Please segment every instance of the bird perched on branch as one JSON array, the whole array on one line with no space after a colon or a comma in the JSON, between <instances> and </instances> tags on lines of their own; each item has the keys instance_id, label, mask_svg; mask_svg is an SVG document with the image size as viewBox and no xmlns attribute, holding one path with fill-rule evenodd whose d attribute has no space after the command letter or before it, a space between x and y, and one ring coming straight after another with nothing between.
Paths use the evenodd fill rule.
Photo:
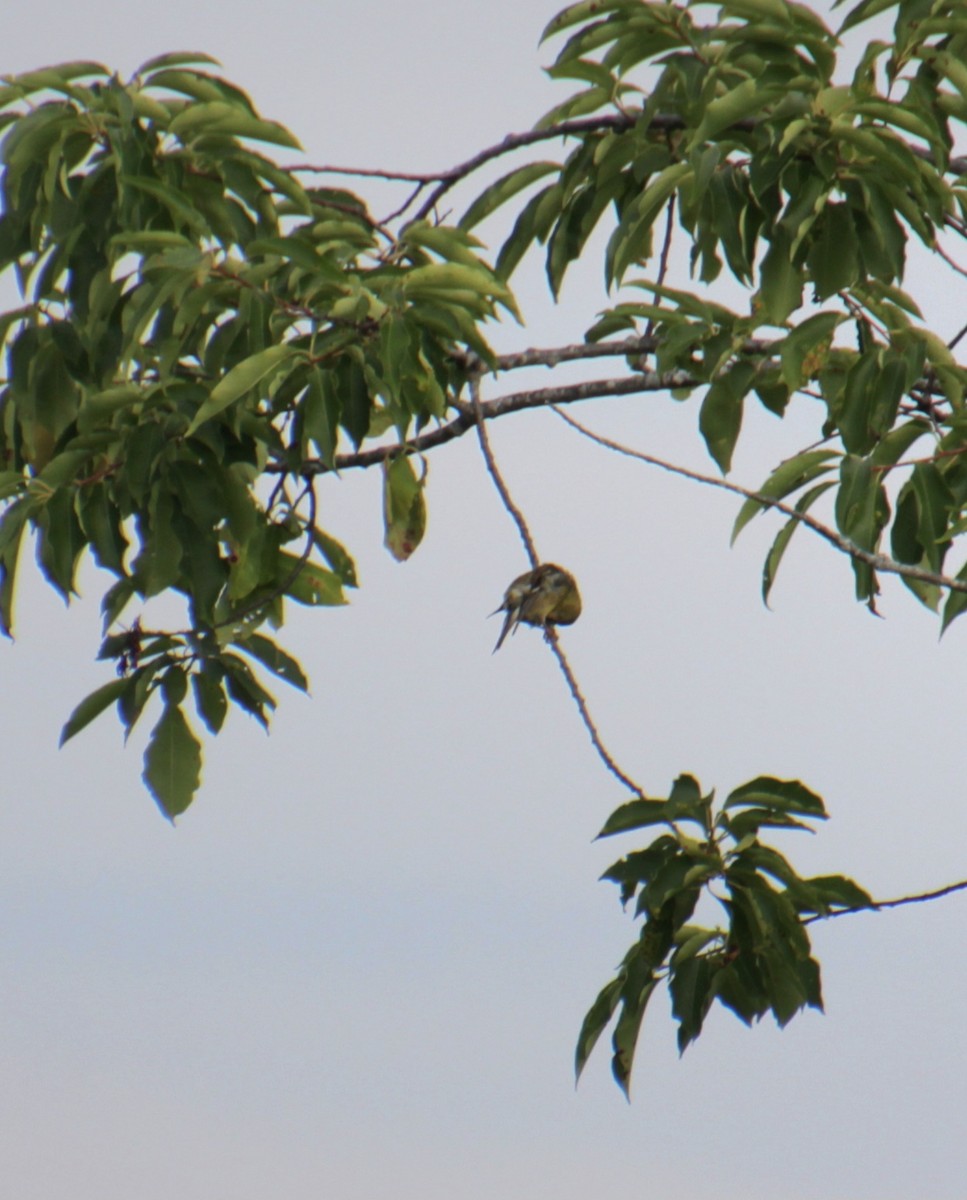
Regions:
<instances>
[{"instance_id":1,"label":"bird perched on branch","mask_svg":"<svg viewBox=\"0 0 967 1200\"><path fill-rule=\"evenodd\" d=\"M569 625L576 621L583 609L575 577L554 563L545 563L515 579L507 589L502 603L491 616L503 611L507 616L493 652L499 649L509 632L515 631L520 622L546 629L553 625Z\"/></svg>"}]
</instances>

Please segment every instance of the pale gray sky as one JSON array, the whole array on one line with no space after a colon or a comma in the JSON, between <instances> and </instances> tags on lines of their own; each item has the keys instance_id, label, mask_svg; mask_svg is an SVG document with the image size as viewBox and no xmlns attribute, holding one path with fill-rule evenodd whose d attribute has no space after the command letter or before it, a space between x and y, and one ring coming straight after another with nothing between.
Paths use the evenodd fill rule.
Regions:
<instances>
[{"instance_id":1,"label":"pale gray sky","mask_svg":"<svg viewBox=\"0 0 967 1200\"><path fill-rule=\"evenodd\" d=\"M240 715L208 750L202 796L173 830L140 787L140 740L125 748L110 716L57 753L58 728L78 699L109 676L96 664L98 579L85 575L86 600L67 611L37 583L22 589L17 644L0 646L5 693L0 851L0 1059L0 1177L16 1200L265 1200L433 1200L636 1194L725 1200L960 1200L966 1175L967 1043L958 1010L967 982L962 933L967 898L876 916L847 917L815 930L829 1011L749 1031L722 1011L680 1061L664 997L646 1018L630 1107L612 1083L603 1044L575 1093L570 1064L581 1016L636 933L598 873L626 847L590 841L622 794L600 768L541 638L525 630L492 658L496 622L484 619L525 561L469 437L431 457L427 541L407 565L393 563L381 547L379 478L372 472L328 481L320 493L320 519L356 553L363 586L348 610L293 613L284 642L310 669L313 698L284 693L270 738ZM562 636L608 745L650 792L660 795L683 769L723 792L761 771L802 778L825 795L833 819L818 837L785 843L803 871L846 871L882 897L935 886L967 876L962 672L967 621L938 644L936 622L887 579L879 622L854 604L848 563L800 532L766 612L758 599L761 558L775 527L753 527L728 550L735 505L726 498L584 444L547 413L494 424L494 448L545 556L568 565L581 579L586 615ZM307 160L414 169L444 167L531 123L560 97L539 72L538 34L557 6L533 0L339 4L40 3L5 32L2 72L91 56L128 73L147 57L175 49L203 49L305 143ZM603 432L711 471L696 432L697 406L649 396L585 405L579 415ZM543 304L537 263L517 285L530 326L494 335L502 347L575 340L602 303L596 267L577 274L558 311ZM810 429L807 408L789 429L754 413L735 476L751 485ZM930 294L942 330L962 319L963 297Z\"/></svg>"}]
</instances>

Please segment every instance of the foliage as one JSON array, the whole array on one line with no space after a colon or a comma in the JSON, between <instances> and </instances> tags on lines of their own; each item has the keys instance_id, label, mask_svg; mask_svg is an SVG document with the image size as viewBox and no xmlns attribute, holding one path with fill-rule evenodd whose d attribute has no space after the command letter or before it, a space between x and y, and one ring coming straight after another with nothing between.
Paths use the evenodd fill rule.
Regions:
<instances>
[{"instance_id":1,"label":"foliage","mask_svg":"<svg viewBox=\"0 0 967 1200\"><path fill-rule=\"evenodd\" d=\"M668 983L681 1052L700 1034L707 1015L716 999L749 1025L770 1011L782 1026L806 1005L822 1009L819 963L811 956L807 918L872 906L870 895L842 875L801 878L782 854L759 839L762 828L809 830L807 822L826 819L823 801L799 782L760 777L734 790L717 811L693 777L681 776L666 800L636 798L614 812L599 835L605 837L660 825L667 828L644 849L632 852L611 866L602 877L619 885L623 905L635 900L635 915L645 919L638 939L628 951L615 978L606 985L587 1014L577 1043L576 1066L579 1075L602 1031L618 1012L612 1039L614 1077L627 1095L636 1045L646 1007L661 981ZM713 897L726 913L727 929L691 924L703 893Z\"/></svg>"},{"instance_id":2,"label":"foliage","mask_svg":"<svg viewBox=\"0 0 967 1200\"><path fill-rule=\"evenodd\" d=\"M234 704L265 725L276 704L265 679L308 687L300 663L267 634L283 626L287 604L338 606L357 582L352 557L319 520L317 488L337 468L382 467L386 548L401 560L417 550L426 525L426 466L410 460L515 407L648 390L701 395L697 426L715 466L728 474L751 402L782 418L794 404L815 413L816 441L784 458L757 490L746 489L733 532L775 507L787 515L763 566L766 598L793 533L805 522L851 556L857 598L874 610L880 570L894 571L946 627L967 607L967 565L944 574L967 527L967 372L953 354L962 332L931 330L904 285L911 246L936 255L962 276L946 246L967 236L967 163L952 152L967 115L967 35L962 0L863 0L846 15L839 33L893 18L891 39L870 38L850 73L841 71L838 38L811 9L787 0L729 0L717 7L627 0L581 0L553 18L544 37L563 40L549 76L581 85L535 126L418 185L392 218L376 220L360 197L342 187L309 185L314 169L282 166L253 144L294 151L299 143L197 53L153 58L125 82L97 63L77 62L8 79L0 90L0 269L14 275L22 302L0 316L7 369L0 400L0 625L11 633L18 566L31 539L45 580L68 600L86 551L105 573L103 658L118 674L79 703L62 730L65 741L113 706L129 732L152 701L161 707L145 757L144 781L169 818L189 806L200 781L201 749L187 709L214 735ZM578 1069L615 1012L615 1075L627 1090L637 1031L656 984L667 980L684 1050L717 998L748 1022L770 1010L782 1024L804 1005L820 1005L820 977L804 927L808 919L869 904L867 895L842 876L803 880L758 831L823 818L822 801L802 785L761 778L730 794L720 810L684 775L665 802L639 795L614 814L605 835L662 823L669 830L609 871L644 921L641 936L585 1020ZM517 311L509 281L525 253L540 244L554 295L600 223L611 223L602 267L611 296L578 345L497 358L483 335L487 321ZM482 375L536 360L552 367L606 354L627 358L627 380L530 392L482 408L476 389ZM529 156L481 189L455 225L437 217L442 196L502 156L564 140L563 160ZM173 594L185 612L183 629L150 629L131 608ZM670 286L666 269L673 240L685 238L697 291ZM728 918L722 930L688 924L703 890L717 897ZM472 229L511 212L493 266Z\"/></svg>"},{"instance_id":3,"label":"foliage","mask_svg":"<svg viewBox=\"0 0 967 1200\"><path fill-rule=\"evenodd\" d=\"M605 211L615 212L604 264L608 284L624 283L652 294L647 300L623 300L603 313L587 335L595 341L645 325L655 333L658 370L682 370L705 389L698 423L710 454L724 473L729 469L750 397L781 418L796 393L820 402L818 435L830 449L808 448L783 463L758 491L776 499L798 494L797 509L804 514L832 486L838 529L859 550L876 553L887 530L898 561L939 574L963 525L967 496L963 407L967 374L941 336L923 325L916 301L901 289L910 239L935 252L945 226L964 236L966 162L950 159L955 126L967 120L967 76L962 65L965 39L962 4L859 4L844 20L843 31L889 8L897 11L893 42L871 40L849 82L837 82L837 39L810 8L777 0L725 2L715 23L699 25L689 7L609 0L572 5L550 23L544 36L570 33L549 74L588 84L543 119L548 124L616 110L624 119L587 130L549 183L526 204L497 261L508 272L534 239L546 244L547 279L555 293ZM740 310L630 274L654 256L654 229L671 202L689 242L693 274L710 286L725 270L747 290L748 308ZM879 584L871 563L853 558L857 597L873 607ZM795 520L779 533L766 565L766 594L793 530ZM936 608L942 591L909 575L905 580L921 601ZM930 441L930 453L900 475L901 458L920 440ZM964 592L951 591L942 612L944 627L964 609ZM740 516L735 532L767 505L752 500Z\"/></svg>"},{"instance_id":4,"label":"foliage","mask_svg":"<svg viewBox=\"0 0 967 1200\"><path fill-rule=\"evenodd\" d=\"M202 723L215 734L233 702L264 724L276 702L252 669L252 661L298 689L307 685L299 665L258 628L282 625L285 597L305 605L339 605L356 581L351 556L316 523L313 484L304 464L332 467L340 435L356 445L391 426L401 439L443 413L462 376L453 349L490 354L478 325L511 296L463 232L418 222L391 240L356 197L344 191L309 188L246 144L252 140L296 147L292 134L259 116L243 91L197 67L203 56L170 55L145 64L126 85L95 64L75 63L11 79L1 93L4 124L0 267L14 267L24 303L2 317L9 371L3 396L1 493L7 500L0 529L0 623L9 634L20 545L28 529L36 534L38 563L48 582L67 599L85 549L116 579L102 600L106 634L99 656L116 662L121 677L82 701L64 728L65 740L113 703L129 732L155 693L165 702L146 757L145 780L165 813L173 817L191 802L198 769L178 778L164 766L172 750L196 760L199 746L180 710L190 692ZM402 457L387 468L387 540L399 557L413 551L422 534L422 484ZM128 604L169 591L185 598L189 628L177 632L113 631Z\"/></svg>"}]
</instances>

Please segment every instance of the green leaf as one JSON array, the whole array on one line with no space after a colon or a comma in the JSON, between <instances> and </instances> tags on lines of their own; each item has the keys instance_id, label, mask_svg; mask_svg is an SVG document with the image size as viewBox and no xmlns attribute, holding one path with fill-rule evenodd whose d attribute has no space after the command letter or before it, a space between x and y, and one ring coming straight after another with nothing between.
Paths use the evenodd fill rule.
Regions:
<instances>
[{"instance_id":1,"label":"green leaf","mask_svg":"<svg viewBox=\"0 0 967 1200\"><path fill-rule=\"evenodd\" d=\"M81 528L89 542L99 565L120 576L124 574L124 559L128 544L123 534L121 514L111 499L108 488L104 484L97 483L77 490L75 505Z\"/></svg>"},{"instance_id":2,"label":"green leaf","mask_svg":"<svg viewBox=\"0 0 967 1200\"><path fill-rule=\"evenodd\" d=\"M832 462L840 457L839 452L830 450L809 450L785 460L756 491L761 495L780 500L830 470ZM758 513L768 510L769 506L758 500L750 498L744 502L734 523L731 538L732 545L742 530Z\"/></svg>"},{"instance_id":3,"label":"green leaf","mask_svg":"<svg viewBox=\"0 0 967 1200\"><path fill-rule=\"evenodd\" d=\"M296 358L304 360L306 356L291 344L270 346L250 356L238 363L215 385L206 401L200 406L186 432L186 436L192 435L206 421L219 414L247 393L268 376Z\"/></svg>"},{"instance_id":4,"label":"green leaf","mask_svg":"<svg viewBox=\"0 0 967 1200\"><path fill-rule=\"evenodd\" d=\"M136 76L142 76L151 71L170 67L201 63L211 65L220 66L219 60L203 52L182 52L169 53L154 57L148 60L139 67L135 73Z\"/></svg>"},{"instance_id":5,"label":"green leaf","mask_svg":"<svg viewBox=\"0 0 967 1200\"><path fill-rule=\"evenodd\" d=\"M187 145L195 137L215 134L239 137L266 142L297 150L303 149L297 138L282 125L253 115L236 105L222 100L190 104L170 122L169 131Z\"/></svg>"},{"instance_id":6,"label":"green leaf","mask_svg":"<svg viewBox=\"0 0 967 1200\"><path fill-rule=\"evenodd\" d=\"M62 91L65 85L76 79L94 75L107 77L111 74L104 65L92 61L78 60L17 75L6 77L7 87L0 89L0 105L23 98L33 92L47 89Z\"/></svg>"},{"instance_id":7,"label":"green leaf","mask_svg":"<svg viewBox=\"0 0 967 1200\"><path fill-rule=\"evenodd\" d=\"M653 879L665 864L679 855L681 848L678 838L666 833L653 840L646 849L632 852L611 866L602 874L601 878L618 884L621 890L621 902L623 906L627 904L640 888Z\"/></svg>"},{"instance_id":8,"label":"green leaf","mask_svg":"<svg viewBox=\"0 0 967 1200\"><path fill-rule=\"evenodd\" d=\"M314 442L321 461L331 470L334 466L338 439L339 407L338 389L332 386L332 372L327 372L315 365L310 368L306 393L300 404L300 412L304 437Z\"/></svg>"},{"instance_id":9,"label":"green leaf","mask_svg":"<svg viewBox=\"0 0 967 1200\"><path fill-rule=\"evenodd\" d=\"M67 601L74 591L74 580L78 560L87 543L74 510L71 493L64 487L53 494L39 510L36 520L38 528L38 564L45 578Z\"/></svg>"},{"instance_id":10,"label":"green leaf","mask_svg":"<svg viewBox=\"0 0 967 1200\"><path fill-rule=\"evenodd\" d=\"M943 634L952 622L967 609L967 592L951 590L948 594L943 611L941 625L941 634ZM959 570L955 578L962 583L967 583L967 564Z\"/></svg>"},{"instance_id":11,"label":"green leaf","mask_svg":"<svg viewBox=\"0 0 967 1200\"><path fill-rule=\"evenodd\" d=\"M268 729L268 715L266 710L274 710L276 703L275 699L260 683L246 662L238 656L230 653L221 655L219 663L225 672L225 682L230 698L245 711L256 718L264 728Z\"/></svg>"},{"instance_id":12,"label":"green leaf","mask_svg":"<svg viewBox=\"0 0 967 1200\"><path fill-rule=\"evenodd\" d=\"M747 117L761 113L776 89L767 85L759 78L747 78L731 90L710 100L705 104L700 121L690 138L690 146L697 147L710 140L723 130Z\"/></svg>"},{"instance_id":13,"label":"green leaf","mask_svg":"<svg viewBox=\"0 0 967 1200\"><path fill-rule=\"evenodd\" d=\"M730 793L723 806L725 810L753 805L784 813L797 813L816 819L826 819L826 813L822 798L797 780L782 780L774 777L760 776L735 789Z\"/></svg>"},{"instance_id":14,"label":"green leaf","mask_svg":"<svg viewBox=\"0 0 967 1200\"><path fill-rule=\"evenodd\" d=\"M684 775L676 779L668 800L636 799L623 804L611 814L598 834L599 838L606 837L659 824L669 824L679 821L690 821L704 828L707 824L711 798L702 795L700 785L692 776Z\"/></svg>"},{"instance_id":15,"label":"green leaf","mask_svg":"<svg viewBox=\"0 0 967 1200\"><path fill-rule=\"evenodd\" d=\"M842 23L838 32L842 34L851 28L883 12L895 7L896 0L863 0L852 8ZM845 0L835 0L833 7L839 7Z\"/></svg>"},{"instance_id":16,"label":"green leaf","mask_svg":"<svg viewBox=\"0 0 967 1200\"><path fill-rule=\"evenodd\" d=\"M204 724L213 735L217 735L223 726L227 714L228 704L223 682L224 673L216 661L207 660L201 669L192 675L192 680L196 709Z\"/></svg>"},{"instance_id":17,"label":"green leaf","mask_svg":"<svg viewBox=\"0 0 967 1200\"><path fill-rule=\"evenodd\" d=\"M400 455L384 463L383 475L384 483L384 544L397 561L405 561L418 547L424 535L426 522L426 508L424 490L426 475L418 479L413 469L410 456Z\"/></svg>"},{"instance_id":18,"label":"green leaf","mask_svg":"<svg viewBox=\"0 0 967 1200\"><path fill-rule=\"evenodd\" d=\"M646 1007L657 985L657 981L651 977L640 987L632 991L626 982L622 994L622 1008L612 1036L612 1074L626 1098L630 1098L630 1082L637 1042Z\"/></svg>"},{"instance_id":19,"label":"green leaf","mask_svg":"<svg viewBox=\"0 0 967 1200\"><path fill-rule=\"evenodd\" d=\"M676 190L685 185L692 175L694 169L689 162L674 162L659 171L623 216L610 241L607 253L606 279L608 284L621 282L627 270L636 263L644 262L651 253L651 229L663 207Z\"/></svg>"},{"instance_id":20,"label":"green leaf","mask_svg":"<svg viewBox=\"0 0 967 1200\"><path fill-rule=\"evenodd\" d=\"M144 756L143 780L164 815L172 821L190 806L200 780L201 754L200 744L192 732L180 708L169 703L154 728Z\"/></svg>"},{"instance_id":21,"label":"green leaf","mask_svg":"<svg viewBox=\"0 0 967 1200\"><path fill-rule=\"evenodd\" d=\"M496 271L500 278L507 281L534 240L544 242L560 210L565 191L559 181L540 191L529 200L519 215L510 234L502 246L497 258Z\"/></svg>"},{"instance_id":22,"label":"green leaf","mask_svg":"<svg viewBox=\"0 0 967 1200\"><path fill-rule=\"evenodd\" d=\"M857 235L851 209L844 203L828 203L825 207L822 220L812 238L807 257L807 264L815 287L816 299L821 301L849 287L858 279L860 271Z\"/></svg>"},{"instance_id":23,"label":"green leaf","mask_svg":"<svg viewBox=\"0 0 967 1200\"><path fill-rule=\"evenodd\" d=\"M314 563L307 561L301 564L298 571L285 588L285 594L300 603L311 606L340 606L347 603L343 590L343 583L339 575ZM300 560L286 552L279 552L279 572L282 579L287 579Z\"/></svg>"},{"instance_id":24,"label":"green leaf","mask_svg":"<svg viewBox=\"0 0 967 1200\"><path fill-rule=\"evenodd\" d=\"M829 312L820 312L798 323L777 345L780 356L782 378L791 391L796 391L808 380L816 377L826 361L835 330L846 318L843 313Z\"/></svg>"},{"instance_id":25,"label":"green leaf","mask_svg":"<svg viewBox=\"0 0 967 1200\"><path fill-rule=\"evenodd\" d=\"M676 966L687 961L704 950L713 943L722 944L724 937L723 931L719 929L711 929L687 925L680 928L675 935L675 942L676 948L672 956L671 962Z\"/></svg>"},{"instance_id":26,"label":"green leaf","mask_svg":"<svg viewBox=\"0 0 967 1200\"><path fill-rule=\"evenodd\" d=\"M732 455L741 429L744 401L755 377L755 368L748 362L741 361L733 364L726 373L715 379L708 389L700 411L699 427L709 452L723 474L727 474L731 466Z\"/></svg>"},{"instance_id":27,"label":"green leaf","mask_svg":"<svg viewBox=\"0 0 967 1200\"><path fill-rule=\"evenodd\" d=\"M358 587L355 562L343 545L330 535L315 527L312 533L314 543L345 587Z\"/></svg>"},{"instance_id":28,"label":"green leaf","mask_svg":"<svg viewBox=\"0 0 967 1200\"><path fill-rule=\"evenodd\" d=\"M118 678L100 687L83 699L75 708L61 731L59 745L63 746L67 741L78 733L115 702L131 685L129 678Z\"/></svg>"},{"instance_id":29,"label":"green leaf","mask_svg":"<svg viewBox=\"0 0 967 1200\"><path fill-rule=\"evenodd\" d=\"M269 638L259 634L252 634L237 644L242 651L249 654L279 677L303 692L308 691L308 680L299 663L292 657L284 652Z\"/></svg>"},{"instance_id":30,"label":"green leaf","mask_svg":"<svg viewBox=\"0 0 967 1200\"><path fill-rule=\"evenodd\" d=\"M700 1035L706 1017L715 997L715 982L719 964L705 957L692 957L672 969L669 978L669 989L672 1000L672 1011L679 1024L677 1037L679 1052L683 1053L687 1046Z\"/></svg>"},{"instance_id":31,"label":"green leaf","mask_svg":"<svg viewBox=\"0 0 967 1200\"><path fill-rule=\"evenodd\" d=\"M512 197L538 180L561 170L559 164L548 161L524 164L503 176L485 189L470 206L461 218L459 223L461 228L469 230L504 204Z\"/></svg>"},{"instance_id":32,"label":"green leaf","mask_svg":"<svg viewBox=\"0 0 967 1200\"><path fill-rule=\"evenodd\" d=\"M122 578L109 588L102 598L101 605L101 611L103 619L103 633L107 631L116 621L125 607L136 594L136 588L134 582L128 578Z\"/></svg>"},{"instance_id":33,"label":"green leaf","mask_svg":"<svg viewBox=\"0 0 967 1200\"><path fill-rule=\"evenodd\" d=\"M762 309L769 322L774 325L783 325L790 314L801 306L804 282L802 270L791 262L789 241L786 235L778 230L760 268L760 297Z\"/></svg>"},{"instance_id":34,"label":"green leaf","mask_svg":"<svg viewBox=\"0 0 967 1200\"><path fill-rule=\"evenodd\" d=\"M610 1022L621 998L622 982L621 977L616 977L603 988L585 1016L579 1035L575 1055L575 1076L579 1079L590 1055L604 1030Z\"/></svg>"},{"instance_id":35,"label":"green leaf","mask_svg":"<svg viewBox=\"0 0 967 1200\"><path fill-rule=\"evenodd\" d=\"M825 911L865 909L877 907L875 902L867 891L847 877L840 875L830 875L813 877L803 880L809 889L825 902Z\"/></svg>"},{"instance_id":36,"label":"green leaf","mask_svg":"<svg viewBox=\"0 0 967 1200\"><path fill-rule=\"evenodd\" d=\"M919 538L927 561L931 568L939 573L942 569L947 546L946 535L951 514L957 507L955 499L937 466L932 463L920 463L914 466L910 481L917 496L920 516Z\"/></svg>"},{"instance_id":37,"label":"green leaf","mask_svg":"<svg viewBox=\"0 0 967 1200\"><path fill-rule=\"evenodd\" d=\"M160 230L139 230L137 231L125 231L112 236L108 244L115 249L120 248L127 252L146 254L152 254L164 249L194 249L194 243L182 234L176 232Z\"/></svg>"},{"instance_id":38,"label":"green leaf","mask_svg":"<svg viewBox=\"0 0 967 1200\"><path fill-rule=\"evenodd\" d=\"M134 564L133 572L139 583L139 590L147 597L160 594L179 580L183 548L174 528L175 498L160 483L153 492L149 506L150 522L142 537L142 548Z\"/></svg>"},{"instance_id":39,"label":"green leaf","mask_svg":"<svg viewBox=\"0 0 967 1200\"><path fill-rule=\"evenodd\" d=\"M762 595L763 603L768 606L769 597L781 562L792 537L803 522L795 518L790 518L782 527L773 542L763 564L762 585ZM794 507L796 512L805 513L819 497L835 485L831 482L821 483L810 489L799 498Z\"/></svg>"},{"instance_id":40,"label":"green leaf","mask_svg":"<svg viewBox=\"0 0 967 1200\"><path fill-rule=\"evenodd\" d=\"M868 459L848 455L841 462L840 486L836 499L835 511L837 524L842 534L867 551L874 551L888 511L878 473L874 472Z\"/></svg>"},{"instance_id":41,"label":"green leaf","mask_svg":"<svg viewBox=\"0 0 967 1200\"><path fill-rule=\"evenodd\" d=\"M580 2L569 5L556 15L545 27L540 38L541 43L575 24L598 18L607 13L625 10L640 10L640 0L580 0Z\"/></svg>"}]
</instances>

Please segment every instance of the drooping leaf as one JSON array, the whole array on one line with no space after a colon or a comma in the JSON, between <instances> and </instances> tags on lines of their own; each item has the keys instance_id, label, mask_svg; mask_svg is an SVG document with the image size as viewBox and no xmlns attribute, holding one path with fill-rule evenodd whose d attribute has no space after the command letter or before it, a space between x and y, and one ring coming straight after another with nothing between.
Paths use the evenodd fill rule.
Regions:
<instances>
[{"instance_id":1,"label":"drooping leaf","mask_svg":"<svg viewBox=\"0 0 967 1200\"><path fill-rule=\"evenodd\" d=\"M78 733L115 702L133 683L127 678L118 678L103 685L87 696L76 706L62 729L59 743L62 747L67 741Z\"/></svg>"},{"instance_id":2,"label":"drooping leaf","mask_svg":"<svg viewBox=\"0 0 967 1200\"><path fill-rule=\"evenodd\" d=\"M727 474L731 466L732 455L741 429L744 401L753 381L755 370L750 363L738 361L724 374L715 379L708 389L701 408L699 423L701 432L709 452L723 474Z\"/></svg>"},{"instance_id":3,"label":"drooping leaf","mask_svg":"<svg viewBox=\"0 0 967 1200\"><path fill-rule=\"evenodd\" d=\"M200 781L201 747L179 707L168 703L154 728L144 756L143 780L163 813L171 822L190 806Z\"/></svg>"},{"instance_id":4,"label":"drooping leaf","mask_svg":"<svg viewBox=\"0 0 967 1200\"><path fill-rule=\"evenodd\" d=\"M418 479L408 456L397 456L384 465L384 544L397 561L405 561L418 547L425 533L426 511L424 491L425 475Z\"/></svg>"}]
</instances>

